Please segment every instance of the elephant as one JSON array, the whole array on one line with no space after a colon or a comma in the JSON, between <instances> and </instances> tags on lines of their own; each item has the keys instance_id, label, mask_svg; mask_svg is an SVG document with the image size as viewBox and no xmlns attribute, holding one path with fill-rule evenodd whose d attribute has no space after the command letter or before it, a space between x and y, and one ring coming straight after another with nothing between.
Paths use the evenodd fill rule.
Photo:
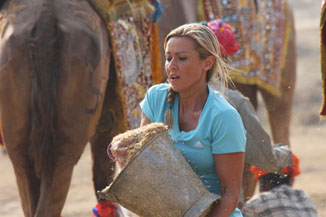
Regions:
<instances>
[{"instance_id":1,"label":"elephant","mask_svg":"<svg viewBox=\"0 0 326 217\"><path fill-rule=\"evenodd\" d=\"M137 19L144 21L141 17L144 11L150 13L152 8L146 1L133 1L139 8L140 13L135 18L131 13L126 23L117 12L129 12L125 10L112 10L112 6L116 7L117 1L111 1L110 10L104 10L104 17L99 8L103 2L96 0L1 0L0 19L0 106L1 134L15 173L23 211L25 217L60 217L70 184L74 167L77 163L88 142L90 143L93 163L93 180L95 192L101 190L111 182L113 177L114 162L109 159L106 153L107 146L114 136L127 130L130 125L126 109L130 100L126 98L121 82L122 75L118 73L117 66L123 66L117 60L117 43L112 42L113 30L118 31L132 19L136 24L131 24L135 30L141 29L147 36L150 22L146 22L145 29ZM144 67L150 71L150 62L142 60L142 71L131 71L131 75L137 75L131 83L136 85L141 95L145 92L141 90L152 85L151 75L142 80L139 75L146 75ZM127 47L135 53L139 53L135 47ZM146 46L149 38L141 38ZM131 7L128 0L124 6ZM133 105L139 103L132 101ZM105 18L111 18L110 22ZM119 25L119 29L113 25Z\"/></svg>"}]
</instances>

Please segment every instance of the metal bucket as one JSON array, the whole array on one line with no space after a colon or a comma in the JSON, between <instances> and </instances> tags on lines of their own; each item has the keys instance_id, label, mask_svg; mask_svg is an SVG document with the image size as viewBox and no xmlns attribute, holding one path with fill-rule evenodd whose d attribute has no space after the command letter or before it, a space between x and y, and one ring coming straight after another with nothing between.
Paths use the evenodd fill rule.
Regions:
<instances>
[{"instance_id":1,"label":"metal bucket","mask_svg":"<svg viewBox=\"0 0 326 217\"><path fill-rule=\"evenodd\" d=\"M174 144L167 131L158 134L142 147L143 148L134 155L115 179L111 185L98 193L100 197L119 204L140 216L147 217L179 217L183 216L190 217L201 217L207 215L212 205L220 196L210 193L203 184L179 151Z\"/></svg>"}]
</instances>

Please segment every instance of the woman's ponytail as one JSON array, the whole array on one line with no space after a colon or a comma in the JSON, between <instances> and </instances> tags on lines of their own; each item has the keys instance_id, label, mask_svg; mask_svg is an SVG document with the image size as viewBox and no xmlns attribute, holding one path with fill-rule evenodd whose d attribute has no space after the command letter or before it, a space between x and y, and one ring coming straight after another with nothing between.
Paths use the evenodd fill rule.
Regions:
<instances>
[{"instance_id":1,"label":"woman's ponytail","mask_svg":"<svg viewBox=\"0 0 326 217\"><path fill-rule=\"evenodd\" d=\"M168 91L167 100L167 105L168 107L165 113L165 118L164 116L165 122L165 123L168 127L168 129L171 129L173 125L172 108L173 104L175 99L176 93L172 88L173 87L169 87Z\"/></svg>"}]
</instances>

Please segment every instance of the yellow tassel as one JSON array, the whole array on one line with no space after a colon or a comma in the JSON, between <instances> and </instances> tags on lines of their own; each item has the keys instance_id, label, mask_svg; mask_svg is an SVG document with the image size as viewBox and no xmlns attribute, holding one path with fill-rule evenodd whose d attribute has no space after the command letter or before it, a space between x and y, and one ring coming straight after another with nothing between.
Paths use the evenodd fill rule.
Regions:
<instances>
[{"instance_id":1,"label":"yellow tassel","mask_svg":"<svg viewBox=\"0 0 326 217\"><path fill-rule=\"evenodd\" d=\"M151 30L150 47L150 54L152 74L153 79L153 83L156 84L161 83L163 80L163 78L161 66L161 60L159 42L159 38L158 27L156 22L153 22L151 26Z\"/></svg>"}]
</instances>

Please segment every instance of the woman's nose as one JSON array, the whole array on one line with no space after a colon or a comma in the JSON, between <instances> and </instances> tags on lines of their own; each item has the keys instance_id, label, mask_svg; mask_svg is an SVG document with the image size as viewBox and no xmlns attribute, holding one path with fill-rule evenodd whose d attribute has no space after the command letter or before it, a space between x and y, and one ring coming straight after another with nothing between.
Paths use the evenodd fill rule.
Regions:
<instances>
[{"instance_id":1,"label":"woman's nose","mask_svg":"<svg viewBox=\"0 0 326 217\"><path fill-rule=\"evenodd\" d=\"M170 71L176 69L177 66L175 61L173 57L173 60L172 58L170 62L167 61L166 65L168 70Z\"/></svg>"}]
</instances>

